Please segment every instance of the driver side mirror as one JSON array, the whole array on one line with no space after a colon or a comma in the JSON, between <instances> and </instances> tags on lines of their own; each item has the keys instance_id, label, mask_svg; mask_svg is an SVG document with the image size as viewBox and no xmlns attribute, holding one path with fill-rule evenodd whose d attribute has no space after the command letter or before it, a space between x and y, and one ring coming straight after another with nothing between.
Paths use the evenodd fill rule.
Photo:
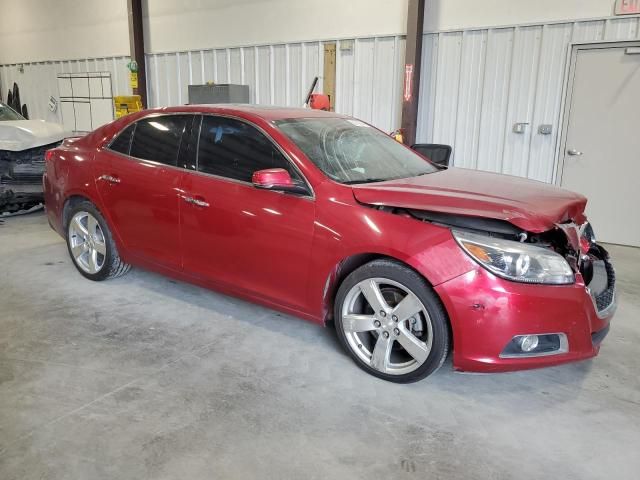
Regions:
<instances>
[{"instance_id":1,"label":"driver side mirror","mask_svg":"<svg viewBox=\"0 0 640 480\"><path fill-rule=\"evenodd\" d=\"M452 151L452 147L448 145L438 144L414 144L411 148L437 165L444 168L448 167Z\"/></svg>"},{"instance_id":2,"label":"driver side mirror","mask_svg":"<svg viewBox=\"0 0 640 480\"><path fill-rule=\"evenodd\" d=\"M252 184L257 188L278 191L300 194L307 194L308 192L306 187L294 181L287 170L280 168L275 168L271 169L265 169L254 172L252 176Z\"/></svg>"}]
</instances>

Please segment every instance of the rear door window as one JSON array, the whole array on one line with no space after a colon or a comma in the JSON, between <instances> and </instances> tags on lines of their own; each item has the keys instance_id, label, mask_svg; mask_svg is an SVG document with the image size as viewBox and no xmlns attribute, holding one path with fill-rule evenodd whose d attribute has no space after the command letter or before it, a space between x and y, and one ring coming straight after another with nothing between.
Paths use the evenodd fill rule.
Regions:
<instances>
[{"instance_id":1,"label":"rear door window","mask_svg":"<svg viewBox=\"0 0 640 480\"><path fill-rule=\"evenodd\" d=\"M182 137L189 122L193 116L187 115L162 115L143 119L137 122L131 145L130 155L140 159L149 160L172 166L176 166Z\"/></svg>"},{"instance_id":2,"label":"rear door window","mask_svg":"<svg viewBox=\"0 0 640 480\"><path fill-rule=\"evenodd\" d=\"M197 170L201 172L251 183L253 173L259 170L273 168L282 168L288 170L293 179L300 179L299 175L273 142L256 128L242 121L223 117L203 116L199 141Z\"/></svg>"}]
</instances>

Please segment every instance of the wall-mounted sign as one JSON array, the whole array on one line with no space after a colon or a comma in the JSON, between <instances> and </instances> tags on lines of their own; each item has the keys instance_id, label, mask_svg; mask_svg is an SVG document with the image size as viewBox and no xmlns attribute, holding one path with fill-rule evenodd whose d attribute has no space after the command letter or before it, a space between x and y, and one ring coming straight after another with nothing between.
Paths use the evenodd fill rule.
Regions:
<instances>
[{"instance_id":1,"label":"wall-mounted sign","mask_svg":"<svg viewBox=\"0 0 640 480\"><path fill-rule=\"evenodd\" d=\"M138 87L138 74L136 71L132 71L130 72L129 73L129 77L130 85L132 89L137 89Z\"/></svg>"},{"instance_id":2,"label":"wall-mounted sign","mask_svg":"<svg viewBox=\"0 0 640 480\"><path fill-rule=\"evenodd\" d=\"M640 0L617 0L615 6L615 15L623 15L640 14Z\"/></svg>"},{"instance_id":3,"label":"wall-mounted sign","mask_svg":"<svg viewBox=\"0 0 640 480\"><path fill-rule=\"evenodd\" d=\"M406 64L405 67L404 86L403 93L404 101L408 102L411 100L413 92L413 80L414 64Z\"/></svg>"},{"instance_id":4,"label":"wall-mounted sign","mask_svg":"<svg viewBox=\"0 0 640 480\"><path fill-rule=\"evenodd\" d=\"M58 105L58 101L52 96L50 96L48 103L48 108L50 111L55 113L57 109Z\"/></svg>"}]
</instances>

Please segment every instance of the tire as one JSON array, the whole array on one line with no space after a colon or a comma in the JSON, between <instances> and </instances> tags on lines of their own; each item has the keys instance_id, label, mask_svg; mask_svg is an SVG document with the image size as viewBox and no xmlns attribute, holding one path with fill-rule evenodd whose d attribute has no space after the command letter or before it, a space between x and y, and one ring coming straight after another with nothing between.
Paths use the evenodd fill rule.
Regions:
<instances>
[{"instance_id":1,"label":"tire","mask_svg":"<svg viewBox=\"0 0 640 480\"><path fill-rule=\"evenodd\" d=\"M75 267L84 277L94 281L101 281L122 276L130 270L130 265L121 260L111 232L105 220L97 208L90 201L82 201L73 207L67 216L68 220L65 228L67 245L69 254ZM93 235L88 235L90 230Z\"/></svg>"},{"instance_id":2,"label":"tire","mask_svg":"<svg viewBox=\"0 0 640 480\"><path fill-rule=\"evenodd\" d=\"M442 366L449 352L450 338L448 318L438 296L425 279L416 272L396 261L381 259L367 263L349 274L339 287L334 306L334 318L338 338L345 349L360 368L377 377L396 383L408 383L420 380L432 374Z\"/></svg>"}]
</instances>

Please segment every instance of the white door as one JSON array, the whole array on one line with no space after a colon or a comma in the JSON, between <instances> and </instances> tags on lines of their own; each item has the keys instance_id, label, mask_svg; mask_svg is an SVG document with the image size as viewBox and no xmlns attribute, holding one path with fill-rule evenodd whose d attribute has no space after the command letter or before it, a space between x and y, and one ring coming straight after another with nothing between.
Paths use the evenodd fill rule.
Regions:
<instances>
[{"instance_id":1,"label":"white door","mask_svg":"<svg viewBox=\"0 0 640 480\"><path fill-rule=\"evenodd\" d=\"M562 187L585 195L588 199L587 214L599 241L640 247L640 47L626 47L586 48L577 50L573 72L573 85L567 103L566 114L568 118L560 180Z\"/></svg>"}]
</instances>

